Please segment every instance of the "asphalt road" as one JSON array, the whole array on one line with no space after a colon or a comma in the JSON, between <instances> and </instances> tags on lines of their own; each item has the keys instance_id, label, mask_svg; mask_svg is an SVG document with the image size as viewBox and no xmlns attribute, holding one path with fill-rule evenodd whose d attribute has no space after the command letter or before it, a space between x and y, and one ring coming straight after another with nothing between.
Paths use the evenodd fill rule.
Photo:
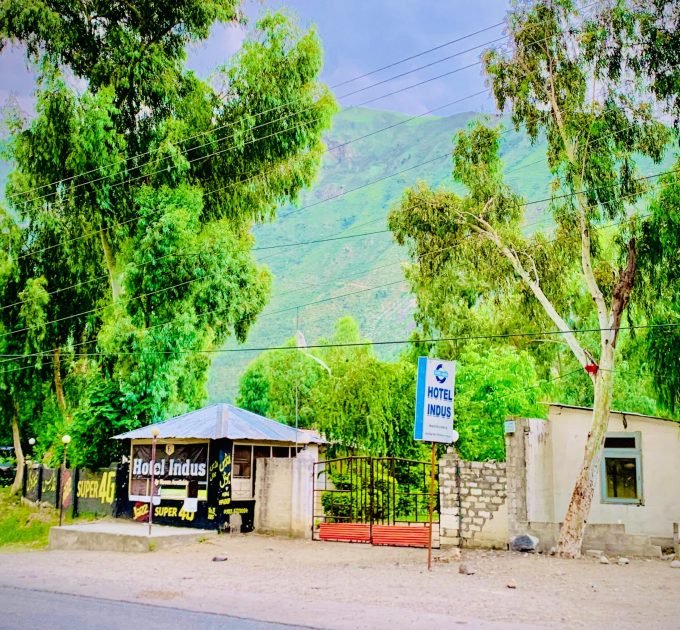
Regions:
<instances>
[{"instance_id":1,"label":"asphalt road","mask_svg":"<svg viewBox=\"0 0 680 630\"><path fill-rule=\"evenodd\" d=\"M255 630L289 630L301 627L208 613L194 612L175 608L70 595L29 589L0 586L0 628L10 630L32 628L47 630L66 630L85 629L108 630L128 630L135 628L146 630L169 630L173 628L210 630L214 629Z\"/></svg>"}]
</instances>

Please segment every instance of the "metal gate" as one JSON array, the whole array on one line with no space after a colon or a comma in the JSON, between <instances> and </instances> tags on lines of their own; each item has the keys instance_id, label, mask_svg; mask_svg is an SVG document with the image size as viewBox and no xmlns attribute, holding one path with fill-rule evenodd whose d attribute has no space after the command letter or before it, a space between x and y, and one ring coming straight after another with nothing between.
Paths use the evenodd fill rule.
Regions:
<instances>
[{"instance_id":1,"label":"metal gate","mask_svg":"<svg viewBox=\"0 0 680 630\"><path fill-rule=\"evenodd\" d=\"M382 545L428 547L429 537L430 462L399 458L379 457L347 457L317 462L314 466L314 485L312 534L314 540L322 540L367 543ZM439 547L439 507L438 468L435 463L434 505L432 538L434 547Z\"/></svg>"}]
</instances>

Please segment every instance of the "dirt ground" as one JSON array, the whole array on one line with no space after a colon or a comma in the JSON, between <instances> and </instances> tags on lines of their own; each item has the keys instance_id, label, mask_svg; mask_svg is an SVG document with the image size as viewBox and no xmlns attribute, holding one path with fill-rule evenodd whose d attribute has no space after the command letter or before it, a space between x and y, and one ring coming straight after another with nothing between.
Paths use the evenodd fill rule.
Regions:
<instances>
[{"instance_id":1,"label":"dirt ground","mask_svg":"<svg viewBox=\"0 0 680 630\"><path fill-rule=\"evenodd\" d=\"M337 543L302 541L252 535L225 537L183 548L141 553L38 551L0 554L0 584L88 596L94 596L324 628L406 628L435 624L442 629L457 624L473 627L622 627L680 628L680 569L670 569L668 561L632 559L628 566L604 565L592 558L570 561L539 555L473 551L463 552L463 562L476 570L473 576L459 574L459 561L436 562L431 573L426 570L426 551ZM227 561L215 562L213 556L227 555Z\"/></svg>"}]
</instances>

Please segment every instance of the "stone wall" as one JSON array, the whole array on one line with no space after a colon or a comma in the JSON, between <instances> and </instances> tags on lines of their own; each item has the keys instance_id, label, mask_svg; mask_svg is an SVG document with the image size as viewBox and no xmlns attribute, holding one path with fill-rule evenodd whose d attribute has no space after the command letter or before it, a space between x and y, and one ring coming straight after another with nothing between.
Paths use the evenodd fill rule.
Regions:
<instances>
[{"instance_id":1,"label":"stone wall","mask_svg":"<svg viewBox=\"0 0 680 630\"><path fill-rule=\"evenodd\" d=\"M439 463L440 507L440 528L441 544L472 547L506 548L508 537L508 522L506 464L502 462L468 462L460 460L454 451L446 454Z\"/></svg>"}]
</instances>

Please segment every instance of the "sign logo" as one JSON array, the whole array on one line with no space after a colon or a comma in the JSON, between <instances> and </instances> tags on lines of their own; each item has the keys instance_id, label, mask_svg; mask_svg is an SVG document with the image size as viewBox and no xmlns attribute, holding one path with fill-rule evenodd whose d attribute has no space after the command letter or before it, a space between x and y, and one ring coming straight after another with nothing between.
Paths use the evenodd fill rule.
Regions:
<instances>
[{"instance_id":1,"label":"sign logo","mask_svg":"<svg viewBox=\"0 0 680 630\"><path fill-rule=\"evenodd\" d=\"M434 375L438 383L443 384L448 377L448 372L444 369L442 364L439 364L434 371Z\"/></svg>"},{"instance_id":2,"label":"sign logo","mask_svg":"<svg viewBox=\"0 0 680 630\"><path fill-rule=\"evenodd\" d=\"M165 446L165 450L166 454L170 456L174 454L175 449L175 445L171 443L167 443Z\"/></svg>"}]
</instances>

